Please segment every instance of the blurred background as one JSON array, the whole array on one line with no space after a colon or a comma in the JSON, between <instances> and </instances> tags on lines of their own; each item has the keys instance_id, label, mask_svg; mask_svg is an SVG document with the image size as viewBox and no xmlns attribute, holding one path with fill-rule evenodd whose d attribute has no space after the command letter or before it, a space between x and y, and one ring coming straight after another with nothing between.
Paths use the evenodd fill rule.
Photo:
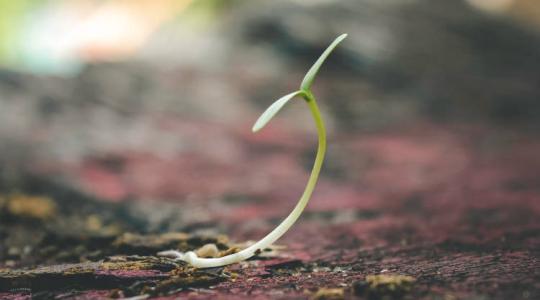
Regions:
<instances>
[{"instance_id":1,"label":"blurred background","mask_svg":"<svg viewBox=\"0 0 540 300\"><path fill-rule=\"evenodd\" d=\"M330 149L321 180L305 217L283 243L291 245L297 239L320 231L328 233L326 244L336 240L335 235L373 245L397 244L454 239L498 238L497 234L538 227L540 181L540 2L536 0L361 0L228 1L208 0L0 0L0 196L0 235L4 238L0 256L4 260L30 259L28 243L46 243L43 237L70 231L118 235L125 231L148 232L176 231L226 233L236 240L258 238L285 216L302 190L313 159L316 137L306 106L293 103L261 133L254 135L249 130L259 114L277 98L296 89L308 68L334 38L342 33L350 34L326 62L313 86L329 130ZM34 222L47 225L29 241L13 233ZM323 237L304 241L325 245ZM316 256L316 245L309 252Z\"/></svg>"}]
</instances>

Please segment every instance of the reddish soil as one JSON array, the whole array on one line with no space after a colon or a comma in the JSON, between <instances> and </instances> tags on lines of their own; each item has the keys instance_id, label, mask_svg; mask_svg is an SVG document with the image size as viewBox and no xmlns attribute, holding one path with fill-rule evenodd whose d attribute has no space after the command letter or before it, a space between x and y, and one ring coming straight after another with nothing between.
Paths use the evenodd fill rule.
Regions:
<instances>
[{"instance_id":1,"label":"reddish soil","mask_svg":"<svg viewBox=\"0 0 540 300\"><path fill-rule=\"evenodd\" d=\"M311 162L315 140L308 134L288 128L279 122L256 136L247 132L248 126L227 127L219 124L188 122L168 122L165 129L183 138L187 146L177 153L165 155L128 150L116 153L100 153L79 162L38 162L31 170L28 181L20 183L16 190L22 194L46 197L56 202L56 218L17 215L3 205L1 234L6 237L0 262L0 299L25 299L33 297L72 299L131 296L143 294L173 299L181 295L196 299L230 298L235 299L279 298L442 299L540 299L540 139L532 134L510 130L498 130L472 125L446 126L423 123L366 134L331 134L329 152L322 177L307 211L290 232L277 243L281 246L247 262L213 270L197 271L170 261L156 261L155 252L162 248L179 247L195 249L209 242L219 243L222 250L232 249L234 243L214 238L219 234L227 234L231 241L241 242L261 238L286 215L303 189ZM102 267L113 255L147 255L123 258L145 264ZM194 235L166 241L147 237L151 233L186 232ZM83 230L70 232L65 224L57 220L71 216L84 221ZM44 233L34 234L33 244L24 235L37 224L44 224ZM126 239L125 232L140 233L143 240ZM14 189L4 186L3 195L12 195ZM13 237L14 232L25 233L18 239ZM42 250L48 246L53 249L46 253ZM46 269L32 269L40 264Z\"/></svg>"}]
</instances>

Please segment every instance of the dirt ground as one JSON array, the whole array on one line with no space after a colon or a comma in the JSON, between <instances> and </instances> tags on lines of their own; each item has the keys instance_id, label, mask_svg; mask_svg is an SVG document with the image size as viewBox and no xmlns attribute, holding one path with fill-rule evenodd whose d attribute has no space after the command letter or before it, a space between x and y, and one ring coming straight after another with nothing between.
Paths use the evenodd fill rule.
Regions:
<instances>
[{"instance_id":1,"label":"dirt ground","mask_svg":"<svg viewBox=\"0 0 540 300\"><path fill-rule=\"evenodd\" d=\"M220 131L223 138L238 146L227 157L236 158L224 162L211 151L192 153L187 161L182 157L164 159L141 153L124 153L91 158L74 167L56 168L56 176L70 179L79 190L34 171L3 187L1 201L0 296L6 299L44 298L73 299L133 297L141 295L170 297L187 296L197 299L271 297L275 298L444 299L535 299L540 297L540 224L539 139L525 133L487 129L482 127L448 126L422 123L371 134L331 136L331 149L321 181L307 210L298 223L275 247L246 262L216 269L195 270L183 264L154 256L163 249L196 250L209 243L217 244L222 254L233 252L265 234L290 210L306 179L314 141L291 128L272 127L265 133L273 138L257 137L238 129L206 124L198 129L198 136ZM132 200L137 199L185 198L184 202ZM175 128L179 132L192 130L192 124L179 123Z\"/></svg>"}]
</instances>

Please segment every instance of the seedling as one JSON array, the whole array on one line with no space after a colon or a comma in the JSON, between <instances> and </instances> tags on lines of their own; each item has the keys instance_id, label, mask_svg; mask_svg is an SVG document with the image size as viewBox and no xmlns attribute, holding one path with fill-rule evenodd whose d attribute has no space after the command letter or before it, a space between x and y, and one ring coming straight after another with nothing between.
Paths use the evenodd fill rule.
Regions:
<instances>
[{"instance_id":1,"label":"seedling","mask_svg":"<svg viewBox=\"0 0 540 300\"><path fill-rule=\"evenodd\" d=\"M323 162L326 150L326 130L322 119L314 96L311 89L314 80L321 66L330 54L341 41L347 37L347 34L342 34L333 41L317 60L306 74L298 90L280 98L267 108L265 112L261 115L254 125L251 131L256 132L260 130L291 100L297 97L304 99L308 105L312 114L318 134L318 148L314 164L311 173L304 191L298 202L292 211L278 226L262 239L250 246L236 253L217 258L199 258L196 253L191 251L184 253L172 250L158 253L158 255L172 257L186 262L197 268L203 268L218 267L235 263L245 260L271 245L283 235L286 233L299 217L306 206L311 196L318 179Z\"/></svg>"}]
</instances>

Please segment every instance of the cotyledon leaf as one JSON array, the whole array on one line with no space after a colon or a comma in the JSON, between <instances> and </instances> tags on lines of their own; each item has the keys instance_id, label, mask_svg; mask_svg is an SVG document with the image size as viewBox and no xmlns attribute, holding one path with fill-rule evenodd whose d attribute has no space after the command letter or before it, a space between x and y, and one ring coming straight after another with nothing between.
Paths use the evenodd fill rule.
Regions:
<instances>
[{"instance_id":1,"label":"cotyledon leaf","mask_svg":"<svg viewBox=\"0 0 540 300\"><path fill-rule=\"evenodd\" d=\"M286 95L278 99L265 110L255 123L251 130L254 132L256 132L263 128L281 109L287 103L296 96L301 95L304 91L296 91Z\"/></svg>"},{"instance_id":2,"label":"cotyledon leaf","mask_svg":"<svg viewBox=\"0 0 540 300\"><path fill-rule=\"evenodd\" d=\"M342 34L335 39L326 49L312 66L308 71L305 76L299 88L306 91L310 90L312 84L321 66L327 58L340 42L347 37L347 34Z\"/></svg>"}]
</instances>

